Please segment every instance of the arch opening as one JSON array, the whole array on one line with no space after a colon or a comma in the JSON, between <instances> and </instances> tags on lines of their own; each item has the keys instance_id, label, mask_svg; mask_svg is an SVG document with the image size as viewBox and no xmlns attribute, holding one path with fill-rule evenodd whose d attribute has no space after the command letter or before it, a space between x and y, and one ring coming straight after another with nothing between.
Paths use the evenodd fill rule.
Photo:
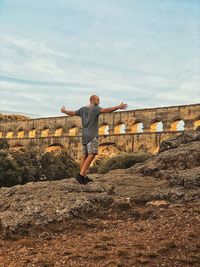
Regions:
<instances>
[{"instance_id":1,"label":"arch opening","mask_svg":"<svg viewBox=\"0 0 200 267\"><path fill-rule=\"evenodd\" d=\"M143 127L144 129L143 124L142 122L138 122L134 124L131 128L131 133L142 133L143 131Z\"/></svg>"},{"instance_id":2,"label":"arch opening","mask_svg":"<svg viewBox=\"0 0 200 267\"><path fill-rule=\"evenodd\" d=\"M57 128L55 132L54 136L61 136L63 132L63 128L59 127L61 128Z\"/></svg>"},{"instance_id":3,"label":"arch opening","mask_svg":"<svg viewBox=\"0 0 200 267\"><path fill-rule=\"evenodd\" d=\"M99 129L99 135L108 135L109 133L109 125L105 125L107 124L100 126Z\"/></svg>"},{"instance_id":4,"label":"arch opening","mask_svg":"<svg viewBox=\"0 0 200 267\"><path fill-rule=\"evenodd\" d=\"M200 129L200 119L194 122L194 129L199 131Z\"/></svg>"},{"instance_id":5,"label":"arch opening","mask_svg":"<svg viewBox=\"0 0 200 267\"><path fill-rule=\"evenodd\" d=\"M73 126L73 127L69 129L69 136L74 136L78 135L79 130L77 126Z\"/></svg>"},{"instance_id":6,"label":"arch opening","mask_svg":"<svg viewBox=\"0 0 200 267\"><path fill-rule=\"evenodd\" d=\"M36 129L35 128L33 129L29 132L29 138L35 138L36 136Z\"/></svg>"},{"instance_id":7,"label":"arch opening","mask_svg":"<svg viewBox=\"0 0 200 267\"><path fill-rule=\"evenodd\" d=\"M185 129L185 124L183 120L180 119L175 121L171 124L171 131L184 131Z\"/></svg>"},{"instance_id":8,"label":"arch opening","mask_svg":"<svg viewBox=\"0 0 200 267\"><path fill-rule=\"evenodd\" d=\"M44 149L44 152L57 152L62 151L64 147L62 146L64 145L58 144L53 144L49 146Z\"/></svg>"},{"instance_id":9,"label":"arch opening","mask_svg":"<svg viewBox=\"0 0 200 267\"><path fill-rule=\"evenodd\" d=\"M152 148L151 147L150 152L152 154L157 154L159 150L160 147L158 146L156 146Z\"/></svg>"},{"instance_id":10,"label":"arch opening","mask_svg":"<svg viewBox=\"0 0 200 267\"><path fill-rule=\"evenodd\" d=\"M49 135L49 129L47 128L43 130L41 136L42 137L48 137Z\"/></svg>"},{"instance_id":11,"label":"arch opening","mask_svg":"<svg viewBox=\"0 0 200 267\"><path fill-rule=\"evenodd\" d=\"M13 130L12 132L11 130L7 132L6 137L7 138L13 138Z\"/></svg>"},{"instance_id":12,"label":"arch opening","mask_svg":"<svg viewBox=\"0 0 200 267\"><path fill-rule=\"evenodd\" d=\"M16 144L11 147L9 148L15 150L19 150L24 148L26 147L20 144Z\"/></svg>"},{"instance_id":13,"label":"arch opening","mask_svg":"<svg viewBox=\"0 0 200 267\"><path fill-rule=\"evenodd\" d=\"M150 126L150 132L162 132L163 130L163 123L160 121L155 121L157 122L153 122Z\"/></svg>"},{"instance_id":14,"label":"arch opening","mask_svg":"<svg viewBox=\"0 0 200 267\"><path fill-rule=\"evenodd\" d=\"M105 142L107 143L103 143L99 145L99 151L97 156L93 162L92 162L91 166L95 165L96 163L97 162L102 160L116 155L120 153L121 152L119 148L115 143L111 142Z\"/></svg>"},{"instance_id":15,"label":"arch opening","mask_svg":"<svg viewBox=\"0 0 200 267\"><path fill-rule=\"evenodd\" d=\"M24 138L24 131L22 130L20 130L17 135L18 138Z\"/></svg>"},{"instance_id":16,"label":"arch opening","mask_svg":"<svg viewBox=\"0 0 200 267\"><path fill-rule=\"evenodd\" d=\"M126 128L125 124L121 123L117 125L116 125L114 129L114 134L125 134L126 130Z\"/></svg>"}]
</instances>

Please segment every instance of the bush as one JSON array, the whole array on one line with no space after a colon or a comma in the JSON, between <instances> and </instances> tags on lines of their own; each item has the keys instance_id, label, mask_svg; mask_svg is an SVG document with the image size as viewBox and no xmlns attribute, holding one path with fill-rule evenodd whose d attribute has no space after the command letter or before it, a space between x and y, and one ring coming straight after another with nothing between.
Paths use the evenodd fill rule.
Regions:
<instances>
[{"instance_id":1,"label":"bush","mask_svg":"<svg viewBox=\"0 0 200 267\"><path fill-rule=\"evenodd\" d=\"M1 138L3 139L0 139L0 149L8 149L10 146L6 139L5 138Z\"/></svg>"},{"instance_id":2,"label":"bush","mask_svg":"<svg viewBox=\"0 0 200 267\"><path fill-rule=\"evenodd\" d=\"M28 182L32 182L39 181L42 175L41 169L40 158L38 151L34 150L27 150L21 149L23 150L13 151L12 150L11 154L16 163L18 167L18 171L21 178L21 183L24 184Z\"/></svg>"},{"instance_id":3,"label":"bush","mask_svg":"<svg viewBox=\"0 0 200 267\"><path fill-rule=\"evenodd\" d=\"M111 170L118 169L124 169L129 168L135 164L138 163L143 162L152 157L152 155L148 153L140 152L138 153L123 153L115 156L108 159L106 159L100 162L98 169L98 173L104 174Z\"/></svg>"},{"instance_id":4,"label":"bush","mask_svg":"<svg viewBox=\"0 0 200 267\"><path fill-rule=\"evenodd\" d=\"M104 159L105 161L105 158L99 157L98 157L89 168L88 171L89 174L98 173L98 170L99 166Z\"/></svg>"},{"instance_id":5,"label":"bush","mask_svg":"<svg viewBox=\"0 0 200 267\"><path fill-rule=\"evenodd\" d=\"M21 178L18 167L16 161L12 159L8 153L0 151L0 186L12 186L21 183Z\"/></svg>"},{"instance_id":6,"label":"bush","mask_svg":"<svg viewBox=\"0 0 200 267\"><path fill-rule=\"evenodd\" d=\"M8 187L19 184L24 184L30 182L34 182L44 180L58 180L68 178L74 176L78 171L78 166L68 153L63 151L56 154L52 152L50 153L42 153L38 150L30 150L22 149L20 150L11 150L13 151L0 150L0 186L6 186Z\"/></svg>"},{"instance_id":7,"label":"bush","mask_svg":"<svg viewBox=\"0 0 200 267\"><path fill-rule=\"evenodd\" d=\"M78 166L72 158L67 152L63 151L57 154L56 154L52 152L48 152L43 155L41 159L41 167L43 176L48 180L54 180L68 178L74 176L78 171Z\"/></svg>"}]
</instances>

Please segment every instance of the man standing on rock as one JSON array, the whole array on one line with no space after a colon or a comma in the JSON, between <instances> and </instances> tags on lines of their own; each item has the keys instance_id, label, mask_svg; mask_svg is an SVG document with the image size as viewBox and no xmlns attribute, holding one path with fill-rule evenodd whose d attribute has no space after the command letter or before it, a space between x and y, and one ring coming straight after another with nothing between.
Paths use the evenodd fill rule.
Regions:
<instances>
[{"instance_id":1,"label":"man standing on rock","mask_svg":"<svg viewBox=\"0 0 200 267\"><path fill-rule=\"evenodd\" d=\"M81 108L75 111L72 111L66 110L64 106L61 108L61 112L66 114L70 116L80 116L82 120L82 155L80 163L80 172L75 178L79 183L84 184L88 184L86 183L93 181L88 177L86 175L86 173L90 165L98 153L98 127L99 115L103 113L109 113L115 111L119 109L124 109L124 111L127 107L127 104L121 103L120 105L108 108L102 108L99 106L100 100L98 96L93 94L90 98L90 102L88 106L81 107Z\"/></svg>"}]
</instances>

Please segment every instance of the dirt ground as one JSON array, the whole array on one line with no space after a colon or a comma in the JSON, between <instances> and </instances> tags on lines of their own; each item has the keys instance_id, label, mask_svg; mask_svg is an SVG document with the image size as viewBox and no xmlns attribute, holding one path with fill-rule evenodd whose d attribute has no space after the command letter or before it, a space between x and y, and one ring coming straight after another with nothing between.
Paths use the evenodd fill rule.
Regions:
<instances>
[{"instance_id":1,"label":"dirt ground","mask_svg":"<svg viewBox=\"0 0 200 267\"><path fill-rule=\"evenodd\" d=\"M90 267L127 267L134 267L147 266L152 267L163 266L167 267L190 266L200 266L200 200L195 200L197 201L184 204L154 205L155 204L142 205L135 207L134 211L129 211L122 213L111 213L101 218L79 219L49 225L48 227L41 229L31 228L30 231L26 231L20 236L9 239L0 239L0 267L48 267L52 266L59 267L85 266Z\"/></svg>"},{"instance_id":2,"label":"dirt ground","mask_svg":"<svg viewBox=\"0 0 200 267\"><path fill-rule=\"evenodd\" d=\"M74 178L58 181L31 183L21 186L20 185L10 188L1 188L0 195L0 267L145 267L200 267L200 261L200 139L194 138L186 136L184 140L172 140L171 149L164 151L142 164L136 165L127 170L121 170L111 171L104 175L93 175L93 183L86 185L79 185ZM171 143L167 142L166 147Z\"/></svg>"}]
</instances>

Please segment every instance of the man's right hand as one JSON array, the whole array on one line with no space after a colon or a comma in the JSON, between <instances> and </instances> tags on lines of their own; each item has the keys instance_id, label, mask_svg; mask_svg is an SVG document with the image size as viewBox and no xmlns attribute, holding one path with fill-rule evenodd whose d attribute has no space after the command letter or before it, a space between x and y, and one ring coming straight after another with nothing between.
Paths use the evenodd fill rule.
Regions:
<instances>
[{"instance_id":1,"label":"man's right hand","mask_svg":"<svg viewBox=\"0 0 200 267\"><path fill-rule=\"evenodd\" d=\"M120 109L125 109L123 110L127 109L128 105L123 103L123 102L117 107Z\"/></svg>"},{"instance_id":2,"label":"man's right hand","mask_svg":"<svg viewBox=\"0 0 200 267\"><path fill-rule=\"evenodd\" d=\"M75 116L76 114L76 112L74 111L70 111L65 109L65 107L64 105L61 109L61 112L67 115L71 116Z\"/></svg>"}]
</instances>

